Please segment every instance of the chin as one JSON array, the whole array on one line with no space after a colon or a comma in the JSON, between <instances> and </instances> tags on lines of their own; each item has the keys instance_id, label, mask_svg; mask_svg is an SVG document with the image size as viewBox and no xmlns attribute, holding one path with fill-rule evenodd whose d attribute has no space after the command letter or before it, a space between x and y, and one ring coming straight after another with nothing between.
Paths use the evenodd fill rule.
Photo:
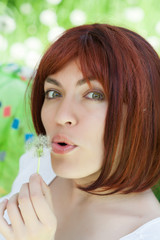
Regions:
<instances>
[{"instance_id":1,"label":"chin","mask_svg":"<svg viewBox=\"0 0 160 240\"><path fill-rule=\"evenodd\" d=\"M100 167L96 165L96 169L91 169L88 165L88 170L86 166L85 170L83 163L82 166L78 165L75 161L68 156L67 158L67 156L63 158L62 156L54 156L51 152L51 158L52 168L55 174L60 177L68 179L79 180L81 180L85 182L91 182L95 181L98 177L100 173Z\"/></svg>"},{"instance_id":2,"label":"chin","mask_svg":"<svg viewBox=\"0 0 160 240\"><path fill-rule=\"evenodd\" d=\"M85 185L83 186L88 185L94 182L97 178L99 174L97 176L97 173L80 173L79 169L78 168L76 172L75 168L74 170L70 168L62 167L62 165L57 167L58 166L52 165L53 170L57 176L62 178L75 181L78 184L83 185Z\"/></svg>"},{"instance_id":3,"label":"chin","mask_svg":"<svg viewBox=\"0 0 160 240\"><path fill-rule=\"evenodd\" d=\"M89 175L80 174L79 170L76 174L76 171L71 171L71 169L68 169L68 171L65 167L65 169L61 167L58 167L52 166L53 170L57 176L68 179L82 179L87 177Z\"/></svg>"}]
</instances>

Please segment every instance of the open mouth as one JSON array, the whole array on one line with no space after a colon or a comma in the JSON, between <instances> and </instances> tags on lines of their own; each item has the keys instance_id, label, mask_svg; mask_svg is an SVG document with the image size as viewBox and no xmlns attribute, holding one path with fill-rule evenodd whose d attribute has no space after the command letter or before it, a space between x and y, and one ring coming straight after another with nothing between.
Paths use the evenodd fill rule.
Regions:
<instances>
[{"instance_id":1,"label":"open mouth","mask_svg":"<svg viewBox=\"0 0 160 240\"><path fill-rule=\"evenodd\" d=\"M64 154L69 152L76 148L78 146L68 144L64 142L57 142L56 144L56 142L52 144L52 149L54 153L60 154Z\"/></svg>"},{"instance_id":2,"label":"open mouth","mask_svg":"<svg viewBox=\"0 0 160 240\"><path fill-rule=\"evenodd\" d=\"M63 135L59 135L61 134L54 136L52 139L52 149L53 153L58 154L66 154L70 152L71 152L79 146L75 145L74 140L72 143L72 140L71 140L67 137Z\"/></svg>"},{"instance_id":3,"label":"open mouth","mask_svg":"<svg viewBox=\"0 0 160 240\"><path fill-rule=\"evenodd\" d=\"M57 143L61 146L64 146L69 145L63 142L59 142Z\"/></svg>"}]
</instances>

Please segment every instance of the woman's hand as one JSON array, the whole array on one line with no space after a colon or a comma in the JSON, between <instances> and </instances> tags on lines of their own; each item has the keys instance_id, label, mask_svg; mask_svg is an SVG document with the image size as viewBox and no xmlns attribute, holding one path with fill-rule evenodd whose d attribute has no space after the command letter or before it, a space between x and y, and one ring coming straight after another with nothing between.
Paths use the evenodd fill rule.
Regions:
<instances>
[{"instance_id":1,"label":"woman's hand","mask_svg":"<svg viewBox=\"0 0 160 240\"><path fill-rule=\"evenodd\" d=\"M23 184L19 193L11 197L8 201L0 203L0 233L4 236L6 240L54 240L54 238L57 226L57 221L53 211L52 200L49 188L38 174L35 174L30 177L29 183ZM6 209L12 225L10 225L6 222L3 216Z\"/></svg>"}]
</instances>

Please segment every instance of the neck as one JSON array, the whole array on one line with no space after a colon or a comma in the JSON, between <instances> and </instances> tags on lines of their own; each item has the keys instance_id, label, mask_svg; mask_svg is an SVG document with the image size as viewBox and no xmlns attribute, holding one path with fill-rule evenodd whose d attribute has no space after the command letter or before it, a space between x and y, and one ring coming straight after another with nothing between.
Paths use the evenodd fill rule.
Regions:
<instances>
[{"instance_id":1,"label":"neck","mask_svg":"<svg viewBox=\"0 0 160 240\"><path fill-rule=\"evenodd\" d=\"M77 188L76 183L77 185L77 181L67 179L66 182L68 186L68 199L70 203L70 205L74 207L79 206L90 204L100 205L105 204L109 205L124 204L128 202L128 200L131 202L136 200L139 201L139 199L142 199L147 197L151 192L151 190L150 189L144 192L140 193L121 194L103 195L101 195L101 196L88 193ZM107 194L108 192L106 191L105 193Z\"/></svg>"}]
</instances>

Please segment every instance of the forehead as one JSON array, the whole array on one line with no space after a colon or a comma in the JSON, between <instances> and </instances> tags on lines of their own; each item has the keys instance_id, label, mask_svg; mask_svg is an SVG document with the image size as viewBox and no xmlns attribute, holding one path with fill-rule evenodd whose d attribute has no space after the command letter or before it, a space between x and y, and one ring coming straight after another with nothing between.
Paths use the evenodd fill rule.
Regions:
<instances>
[{"instance_id":1,"label":"forehead","mask_svg":"<svg viewBox=\"0 0 160 240\"><path fill-rule=\"evenodd\" d=\"M79 87L77 86L81 86L85 84L90 84L88 85L92 84L91 85L93 84L100 85L102 84L97 80L93 78L86 78L88 79L83 78L82 79L78 79L76 82L76 86ZM46 78L45 83L49 83L59 87L63 87L62 83L60 82L64 82L60 79L60 80L54 78L54 75L50 75L52 76L49 76Z\"/></svg>"},{"instance_id":2,"label":"forehead","mask_svg":"<svg viewBox=\"0 0 160 240\"><path fill-rule=\"evenodd\" d=\"M84 77L80 67L79 61L75 60L73 61L68 62L70 63L65 64L65 66L58 71L54 73L49 75L45 80L45 83L54 84L55 86L62 87L63 85L63 83L67 82L69 83L74 82L74 85L75 83L77 87L83 86L81 85L87 84L91 86L96 84L97 86L102 85L100 81L93 76L90 75L86 77Z\"/></svg>"},{"instance_id":3,"label":"forehead","mask_svg":"<svg viewBox=\"0 0 160 240\"><path fill-rule=\"evenodd\" d=\"M64 64L63 67L62 67L55 72L49 74L48 77L46 74L46 78L44 82L44 86L48 86L46 85L51 84L54 86L61 88L67 87L73 85L77 88L83 86L81 87L88 85L89 88L98 88L106 92L105 90L104 81L103 81L99 79L95 76L94 72L89 70L87 66L86 70L84 72L80 69L84 69L81 67L81 63L79 59L80 58L77 58L73 59Z\"/></svg>"}]
</instances>

